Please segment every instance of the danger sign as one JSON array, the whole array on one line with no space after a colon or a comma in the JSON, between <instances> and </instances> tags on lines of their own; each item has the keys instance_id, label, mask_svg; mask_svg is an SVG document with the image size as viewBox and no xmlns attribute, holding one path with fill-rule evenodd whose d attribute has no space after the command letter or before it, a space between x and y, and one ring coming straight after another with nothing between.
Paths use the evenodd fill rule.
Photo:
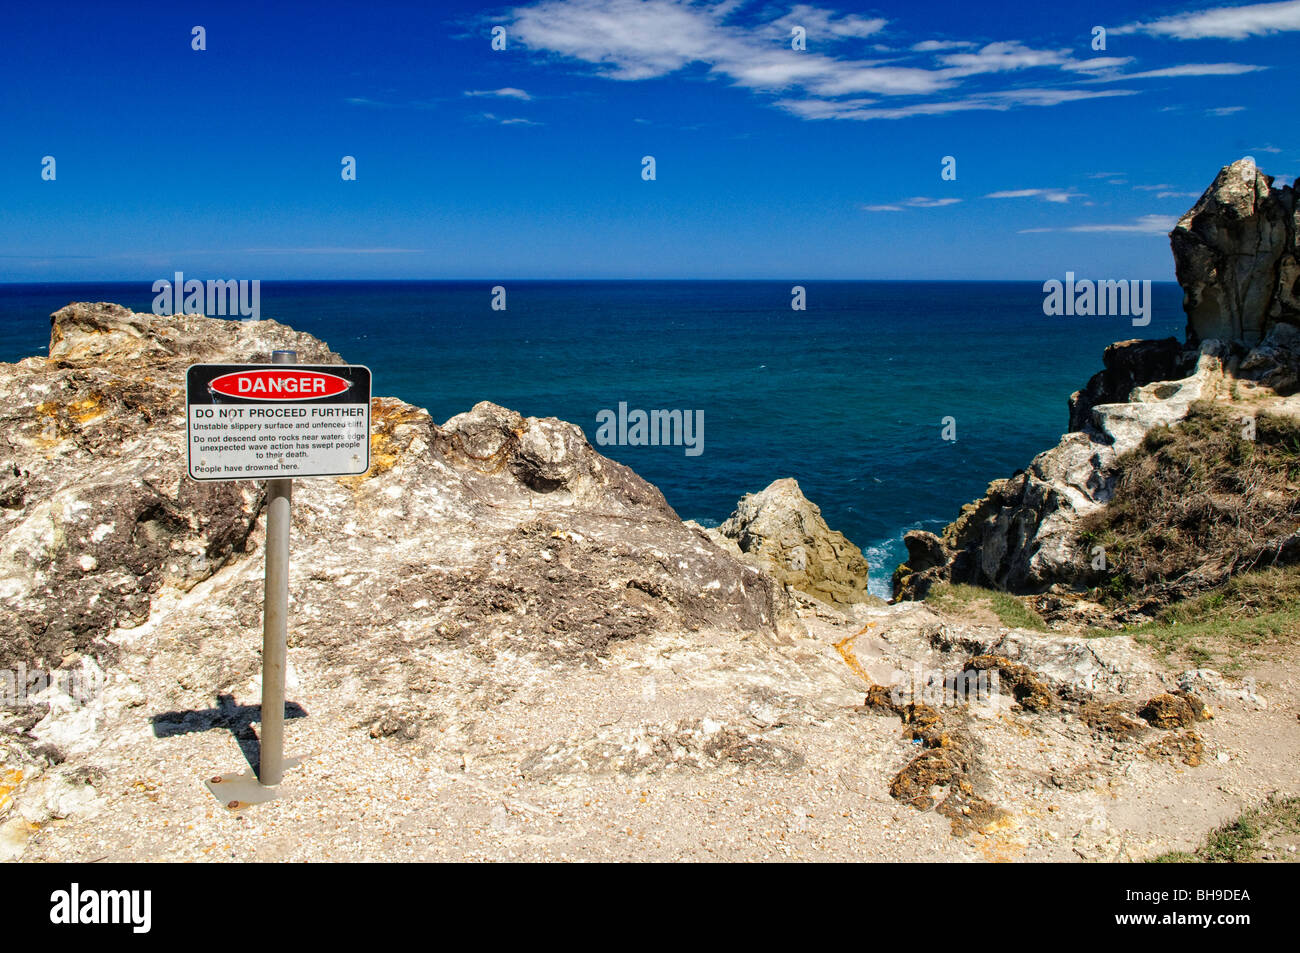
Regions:
<instances>
[{"instance_id":1,"label":"danger sign","mask_svg":"<svg viewBox=\"0 0 1300 953\"><path fill-rule=\"evenodd\" d=\"M369 369L359 365L199 365L187 368L187 434L189 475L197 480L272 479L363 474L369 469L369 444L371 376Z\"/></svg>"},{"instance_id":2,"label":"danger sign","mask_svg":"<svg viewBox=\"0 0 1300 953\"><path fill-rule=\"evenodd\" d=\"M258 400L269 400L332 397L347 391L351 386L350 382L333 374L311 371L292 371L262 368L225 374L210 381L207 387L214 393L229 397L245 397Z\"/></svg>"}]
</instances>

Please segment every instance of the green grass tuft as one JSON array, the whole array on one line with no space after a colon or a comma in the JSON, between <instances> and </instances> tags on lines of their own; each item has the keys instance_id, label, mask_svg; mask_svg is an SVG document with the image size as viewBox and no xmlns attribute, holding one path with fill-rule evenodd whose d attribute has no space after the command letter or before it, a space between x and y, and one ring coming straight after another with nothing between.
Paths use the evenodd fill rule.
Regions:
<instances>
[{"instance_id":1,"label":"green grass tuft","mask_svg":"<svg viewBox=\"0 0 1300 953\"><path fill-rule=\"evenodd\" d=\"M1200 596L1175 603L1164 610L1155 621L1123 629L1139 642L1149 646L1162 657L1184 659L1201 666L1214 661L1228 673L1240 668L1249 655L1258 653L1267 646L1292 641L1300 631L1300 565L1246 573L1232 578L1220 588ZM1114 635L1110 630L1090 630L1090 636Z\"/></svg>"},{"instance_id":2,"label":"green grass tuft","mask_svg":"<svg viewBox=\"0 0 1300 953\"><path fill-rule=\"evenodd\" d=\"M1266 838L1276 834L1292 835L1300 833L1300 797L1273 797L1260 806L1244 813L1236 820L1217 828L1208 835L1204 844L1193 852L1173 851L1151 858L1152 863L1237 863L1252 862L1262 859L1259 855L1266 849Z\"/></svg>"},{"instance_id":3,"label":"green grass tuft","mask_svg":"<svg viewBox=\"0 0 1300 953\"><path fill-rule=\"evenodd\" d=\"M939 610L953 614L958 614L973 607L982 605L991 611L1007 627L1047 631L1045 620L1016 597L1008 593L965 584L941 583L933 587L925 599L926 603Z\"/></svg>"}]
</instances>

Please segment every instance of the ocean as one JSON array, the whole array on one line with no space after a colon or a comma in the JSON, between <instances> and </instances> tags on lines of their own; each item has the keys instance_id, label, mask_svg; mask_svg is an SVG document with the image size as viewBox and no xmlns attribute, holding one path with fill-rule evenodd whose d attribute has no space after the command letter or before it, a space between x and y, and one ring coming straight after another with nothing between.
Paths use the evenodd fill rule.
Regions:
<instances>
[{"instance_id":1,"label":"ocean","mask_svg":"<svg viewBox=\"0 0 1300 953\"><path fill-rule=\"evenodd\" d=\"M1067 398L1100 368L1104 346L1121 339L1184 336L1181 290L1174 282L1154 284L1150 325L1134 328L1129 317L1047 317L1041 282L805 282L807 310L791 310L791 281L493 281L266 282L261 285L261 315L313 333L349 361L371 367L376 395L392 395L428 409L439 423L485 399L533 416L555 416L581 425L595 445L601 411L682 410L704 423L697 446L596 446L658 486L681 517L714 526L731 513L738 498L782 477L795 477L829 523L862 548L871 566L871 591L887 597L891 571L906 555L900 539L907 529L940 529L993 480L1023 469L1037 453L1055 444L1067 425ZM114 301L139 311L152 310L151 281L115 284L0 284L0 362L47 353L50 313L72 301ZM493 285L506 288L506 310L491 310Z\"/></svg>"}]
</instances>

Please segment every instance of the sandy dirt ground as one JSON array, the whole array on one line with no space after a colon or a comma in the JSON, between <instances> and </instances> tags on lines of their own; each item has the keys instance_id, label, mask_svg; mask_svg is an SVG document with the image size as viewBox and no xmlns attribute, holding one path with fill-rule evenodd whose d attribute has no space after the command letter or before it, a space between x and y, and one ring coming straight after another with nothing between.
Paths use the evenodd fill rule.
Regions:
<instances>
[{"instance_id":1,"label":"sandy dirt ground","mask_svg":"<svg viewBox=\"0 0 1300 953\"><path fill-rule=\"evenodd\" d=\"M234 594L258 581L259 560L245 560L190 591L161 600L148 624L114 634L123 654L94 702L48 716L33 731L60 752L55 765L8 746L0 843L6 859L28 861L566 860L1125 861L1198 845L1208 830L1273 794L1300 791L1300 722L1286 658L1259 667L1251 683L1202 671L1184 675L1157 665L1127 639L1094 640L1097 650L1068 639L943 619L914 604L859 610L852 619L805 600L772 636L716 631L650 635L611 644L607 655L578 661L440 639L416 626L346 645L316 644L300 611L288 695L300 715L287 721L287 753L303 756L270 803L229 811L203 785L207 776L246 769L255 759L260 635L255 604L240 618ZM895 778L928 749L896 712L863 706L870 685L945 668L981 650L1021 659L1053 690L1049 709L1031 712L1004 699L937 707L964 770L917 805L892 795ZM1145 727L1124 739L1086 724L1079 705L1093 696L1134 711L1147 696L1181 685L1192 688L1213 714L1193 727L1199 746L1183 742L1187 730ZM935 807L961 783L970 788L947 814Z\"/></svg>"}]
</instances>

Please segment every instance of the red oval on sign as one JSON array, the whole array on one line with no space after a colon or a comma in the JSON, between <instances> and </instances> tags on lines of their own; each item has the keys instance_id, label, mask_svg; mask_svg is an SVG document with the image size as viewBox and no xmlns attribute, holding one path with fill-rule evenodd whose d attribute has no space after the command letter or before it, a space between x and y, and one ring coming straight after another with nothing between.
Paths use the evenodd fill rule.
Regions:
<instances>
[{"instance_id":1,"label":"red oval on sign","mask_svg":"<svg viewBox=\"0 0 1300 953\"><path fill-rule=\"evenodd\" d=\"M289 401L319 399L343 393L351 387L350 382L336 375L306 370L270 368L228 373L210 381L209 389L217 394L244 399L284 402Z\"/></svg>"}]
</instances>

